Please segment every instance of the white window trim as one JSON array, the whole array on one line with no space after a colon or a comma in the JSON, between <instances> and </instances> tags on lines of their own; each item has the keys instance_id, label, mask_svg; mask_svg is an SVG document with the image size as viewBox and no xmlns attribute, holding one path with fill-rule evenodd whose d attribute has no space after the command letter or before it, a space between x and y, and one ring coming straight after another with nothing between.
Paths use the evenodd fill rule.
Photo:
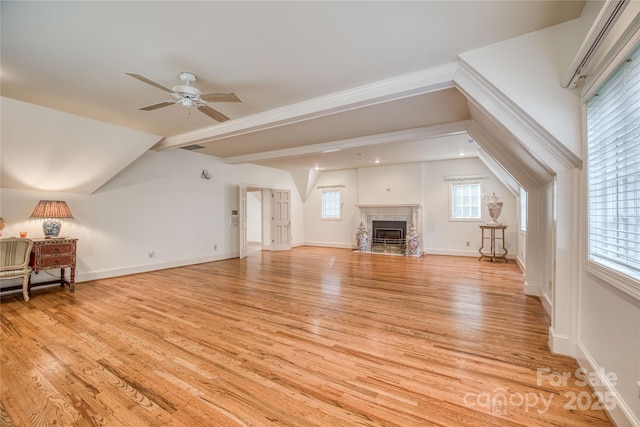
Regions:
<instances>
[{"instance_id":1,"label":"white window trim","mask_svg":"<svg viewBox=\"0 0 640 427\"><path fill-rule=\"evenodd\" d=\"M485 215L483 207L483 199L484 189L482 181L474 179L472 180L458 180L454 182L452 181L449 182L448 193L448 222L483 222L485 219ZM480 201L479 212L480 216L477 218L454 218L452 215L452 197L453 187L459 185L470 185L473 184L478 184L480 187Z\"/></svg>"},{"instance_id":2,"label":"white window trim","mask_svg":"<svg viewBox=\"0 0 640 427\"><path fill-rule=\"evenodd\" d=\"M640 283L632 278L606 266L605 262L601 261L593 261L587 259L586 261L585 270L615 288L640 301Z\"/></svg>"},{"instance_id":3,"label":"white window trim","mask_svg":"<svg viewBox=\"0 0 640 427\"><path fill-rule=\"evenodd\" d=\"M343 212L342 214L344 204L342 200L342 189L339 187L326 187L321 190L321 213L320 221L342 221L343 217ZM323 216L323 204L324 196L323 196L325 192L339 192L339 198L340 202L339 207L339 217L327 217Z\"/></svg>"}]
</instances>

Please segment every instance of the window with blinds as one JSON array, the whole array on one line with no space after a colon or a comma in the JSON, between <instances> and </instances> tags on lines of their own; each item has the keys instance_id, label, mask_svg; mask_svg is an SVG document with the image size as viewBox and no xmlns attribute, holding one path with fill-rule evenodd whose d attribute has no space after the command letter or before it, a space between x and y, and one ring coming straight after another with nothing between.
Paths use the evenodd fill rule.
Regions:
<instances>
[{"instance_id":1,"label":"window with blinds","mask_svg":"<svg viewBox=\"0 0 640 427\"><path fill-rule=\"evenodd\" d=\"M527 229L527 192L521 186L519 191L520 205L520 230L524 233Z\"/></svg>"},{"instance_id":2,"label":"window with blinds","mask_svg":"<svg viewBox=\"0 0 640 427\"><path fill-rule=\"evenodd\" d=\"M626 61L611 75L586 103L587 121L587 189L588 211L588 261L594 262L636 280L640 280L640 57L640 46L638 46Z\"/></svg>"}]
</instances>

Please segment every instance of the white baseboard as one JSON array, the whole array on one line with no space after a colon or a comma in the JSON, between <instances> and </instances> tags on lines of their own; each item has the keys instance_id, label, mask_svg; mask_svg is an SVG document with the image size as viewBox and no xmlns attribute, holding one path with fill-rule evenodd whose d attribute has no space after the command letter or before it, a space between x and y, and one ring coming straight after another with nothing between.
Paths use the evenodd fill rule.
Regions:
<instances>
[{"instance_id":1,"label":"white baseboard","mask_svg":"<svg viewBox=\"0 0 640 427\"><path fill-rule=\"evenodd\" d=\"M536 296L540 296L539 288L537 285L533 285L531 284L527 281L525 281L524 284L524 291L525 295Z\"/></svg>"},{"instance_id":2,"label":"white baseboard","mask_svg":"<svg viewBox=\"0 0 640 427\"><path fill-rule=\"evenodd\" d=\"M565 355L576 358L575 349L575 344L571 342L568 336L560 334L556 334L554 329L551 326L549 329L549 348L552 353Z\"/></svg>"},{"instance_id":3,"label":"white baseboard","mask_svg":"<svg viewBox=\"0 0 640 427\"><path fill-rule=\"evenodd\" d=\"M607 411L611 418L618 427L635 427L640 426L640 420L637 413L635 415L631 409L617 391L615 384L612 383L607 375L612 373L600 368L596 362L580 341L577 345L577 354L576 358L580 367L586 371L588 377L594 376L598 379L591 384L598 396L605 397L606 401L601 403L608 406Z\"/></svg>"},{"instance_id":4,"label":"white baseboard","mask_svg":"<svg viewBox=\"0 0 640 427\"><path fill-rule=\"evenodd\" d=\"M479 258L479 254L477 250L459 250L443 249L425 248L424 253L428 255L444 255L455 256L472 257Z\"/></svg>"},{"instance_id":5,"label":"white baseboard","mask_svg":"<svg viewBox=\"0 0 640 427\"><path fill-rule=\"evenodd\" d=\"M149 264L119 268L94 271L90 272L77 272L75 283L78 283L109 278L142 273L196 264L234 258L238 257L239 253L224 253L210 256L164 262ZM34 279L33 283L38 283Z\"/></svg>"},{"instance_id":6,"label":"white baseboard","mask_svg":"<svg viewBox=\"0 0 640 427\"><path fill-rule=\"evenodd\" d=\"M305 242L300 246L308 246L325 247L334 248L351 249L355 250L356 248L354 245L341 243L321 242Z\"/></svg>"},{"instance_id":7,"label":"white baseboard","mask_svg":"<svg viewBox=\"0 0 640 427\"><path fill-rule=\"evenodd\" d=\"M550 297L548 294L539 292L538 296L542 304L545 311L550 318L552 318L552 303Z\"/></svg>"},{"instance_id":8,"label":"white baseboard","mask_svg":"<svg viewBox=\"0 0 640 427\"><path fill-rule=\"evenodd\" d=\"M479 258L479 253L477 249L464 250L454 249L446 249L426 248L424 251L425 254L436 255L463 256L461 257L472 257ZM507 254L506 259L515 259L515 255L511 254Z\"/></svg>"}]
</instances>

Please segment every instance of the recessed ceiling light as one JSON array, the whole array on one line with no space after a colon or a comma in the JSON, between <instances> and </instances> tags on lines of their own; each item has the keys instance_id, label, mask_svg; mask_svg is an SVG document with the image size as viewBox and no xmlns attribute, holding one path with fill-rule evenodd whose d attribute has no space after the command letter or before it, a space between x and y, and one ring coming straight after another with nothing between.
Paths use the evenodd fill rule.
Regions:
<instances>
[{"instance_id":1,"label":"recessed ceiling light","mask_svg":"<svg viewBox=\"0 0 640 427\"><path fill-rule=\"evenodd\" d=\"M463 156L466 154L463 152L458 153L459 156Z\"/></svg>"},{"instance_id":2,"label":"recessed ceiling light","mask_svg":"<svg viewBox=\"0 0 640 427\"><path fill-rule=\"evenodd\" d=\"M378 160L377 158L375 161L376 164L379 164L380 162L379 158Z\"/></svg>"}]
</instances>

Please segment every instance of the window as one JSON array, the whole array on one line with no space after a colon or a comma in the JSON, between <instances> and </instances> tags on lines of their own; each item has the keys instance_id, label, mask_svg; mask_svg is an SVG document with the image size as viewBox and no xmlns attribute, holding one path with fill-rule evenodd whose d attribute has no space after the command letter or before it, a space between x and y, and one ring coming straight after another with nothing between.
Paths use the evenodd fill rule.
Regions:
<instances>
[{"instance_id":1,"label":"window","mask_svg":"<svg viewBox=\"0 0 640 427\"><path fill-rule=\"evenodd\" d=\"M524 188L520 187L520 228L521 232L525 233L527 228L527 193Z\"/></svg>"},{"instance_id":2,"label":"window","mask_svg":"<svg viewBox=\"0 0 640 427\"><path fill-rule=\"evenodd\" d=\"M622 285L615 285L625 287L624 283L630 283L636 294L640 294L640 72L640 47L636 47L630 58L619 67L587 102L587 150L588 266L609 276ZM622 275L620 280L614 278Z\"/></svg>"},{"instance_id":3,"label":"window","mask_svg":"<svg viewBox=\"0 0 640 427\"><path fill-rule=\"evenodd\" d=\"M328 219L337 220L341 219L341 189L328 189L322 191L322 212L321 219Z\"/></svg>"},{"instance_id":4,"label":"window","mask_svg":"<svg viewBox=\"0 0 640 427\"><path fill-rule=\"evenodd\" d=\"M455 221L475 221L482 220L481 197L481 186L480 182L471 182L467 181L463 182L450 183L450 220Z\"/></svg>"}]
</instances>

